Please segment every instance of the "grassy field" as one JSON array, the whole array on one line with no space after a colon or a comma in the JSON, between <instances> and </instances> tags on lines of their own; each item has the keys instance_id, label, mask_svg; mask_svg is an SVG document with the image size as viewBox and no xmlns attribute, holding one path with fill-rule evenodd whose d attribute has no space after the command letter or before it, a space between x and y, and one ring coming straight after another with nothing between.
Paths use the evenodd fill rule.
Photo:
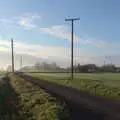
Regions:
<instances>
[{"instance_id":1,"label":"grassy field","mask_svg":"<svg viewBox=\"0 0 120 120\"><path fill-rule=\"evenodd\" d=\"M27 74L35 77L44 79L52 82L56 82L56 83L64 85L69 86L80 89L88 91L92 93L92 94L96 94L100 95L109 96L113 97L118 98L120 99L120 74L118 73L78 73L74 74L74 80L67 83L66 80L67 82L69 75L70 77L70 74L64 73L29 73Z\"/></svg>"}]
</instances>

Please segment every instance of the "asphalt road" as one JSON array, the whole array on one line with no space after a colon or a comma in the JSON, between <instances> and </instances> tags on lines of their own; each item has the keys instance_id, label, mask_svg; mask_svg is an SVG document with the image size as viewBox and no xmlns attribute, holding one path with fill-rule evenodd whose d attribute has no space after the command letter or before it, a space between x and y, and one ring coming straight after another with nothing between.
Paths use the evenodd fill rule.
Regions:
<instances>
[{"instance_id":1,"label":"asphalt road","mask_svg":"<svg viewBox=\"0 0 120 120\"><path fill-rule=\"evenodd\" d=\"M120 120L120 101L115 100L111 99L103 98L105 97L100 97L92 95L89 94L89 93L75 89L76 88L67 87L53 83L43 80L41 80L36 78L30 77L32 76L23 75L19 73L16 74L25 79L26 81L30 82L39 86L49 93L54 96L58 99L66 102L67 108L69 111L70 117L71 115L71 120L106 120Z\"/></svg>"}]
</instances>

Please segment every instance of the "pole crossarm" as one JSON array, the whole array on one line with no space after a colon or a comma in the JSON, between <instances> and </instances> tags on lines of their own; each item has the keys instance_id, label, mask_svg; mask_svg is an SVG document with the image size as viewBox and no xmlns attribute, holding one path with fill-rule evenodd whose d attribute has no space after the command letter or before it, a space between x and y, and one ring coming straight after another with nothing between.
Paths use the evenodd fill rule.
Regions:
<instances>
[{"instance_id":1,"label":"pole crossarm","mask_svg":"<svg viewBox=\"0 0 120 120\"><path fill-rule=\"evenodd\" d=\"M65 19L65 21L71 21L80 20L80 18L67 18L69 19Z\"/></svg>"}]
</instances>

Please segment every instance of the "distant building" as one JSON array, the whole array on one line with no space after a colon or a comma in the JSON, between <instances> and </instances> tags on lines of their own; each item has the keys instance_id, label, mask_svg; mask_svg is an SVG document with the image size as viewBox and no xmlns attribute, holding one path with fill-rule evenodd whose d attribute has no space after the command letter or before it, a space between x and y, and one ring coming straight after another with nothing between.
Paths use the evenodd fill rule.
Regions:
<instances>
[{"instance_id":1,"label":"distant building","mask_svg":"<svg viewBox=\"0 0 120 120\"><path fill-rule=\"evenodd\" d=\"M86 67L87 67L87 71L85 72L96 72L98 70L96 65L94 64L87 64Z\"/></svg>"},{"instance_id":2,"label":"distant building","mask_svg":"<svg viewBox=\"0 0 120 120\"><path fill-rule=\"evenodd\" d=\"M116 72L116 67L113 65L108 65L110 64L100 67L100 71L109 72Z\"/></svg>"},{"instance_id":3,"label":"distant building","mask_svg":"<svg viewBox=\"0 0 120 120\"><path fill-rule=\"evenodd\" d=\"M97 66L94 64L85 64L87 65L83 65L79 66L81 65L77 66L77 71L86 73L97 72L98 70Z\"/></svg>"}]
</instances>

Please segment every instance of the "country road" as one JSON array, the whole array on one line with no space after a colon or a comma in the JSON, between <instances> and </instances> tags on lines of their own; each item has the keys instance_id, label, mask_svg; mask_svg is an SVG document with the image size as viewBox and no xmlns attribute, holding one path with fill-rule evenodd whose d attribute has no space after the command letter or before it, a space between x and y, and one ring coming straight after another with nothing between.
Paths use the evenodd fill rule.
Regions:
<instances>
[{"instance_id":1,"label":"country road","mask_svg":"<svg viewBox=\"0 0 120 120\"><path fill-rule=\"evenodd\" d=\"M29 82L31 82L39 86L46 91L52 95L54 95L57 99L65 101L69 110L71 118L71 120L81 120L79 119L86 120L90 119L95 120L120 120L120 114L119 116L120 110L120 102L116 100L109 99L101 97L94 96L89 94L89 93L78 90L74 88L62 86L57 84L53 83L43 80L42 80L18 73L17 74L25 80Z\"/></svg>"}]
</instances>

